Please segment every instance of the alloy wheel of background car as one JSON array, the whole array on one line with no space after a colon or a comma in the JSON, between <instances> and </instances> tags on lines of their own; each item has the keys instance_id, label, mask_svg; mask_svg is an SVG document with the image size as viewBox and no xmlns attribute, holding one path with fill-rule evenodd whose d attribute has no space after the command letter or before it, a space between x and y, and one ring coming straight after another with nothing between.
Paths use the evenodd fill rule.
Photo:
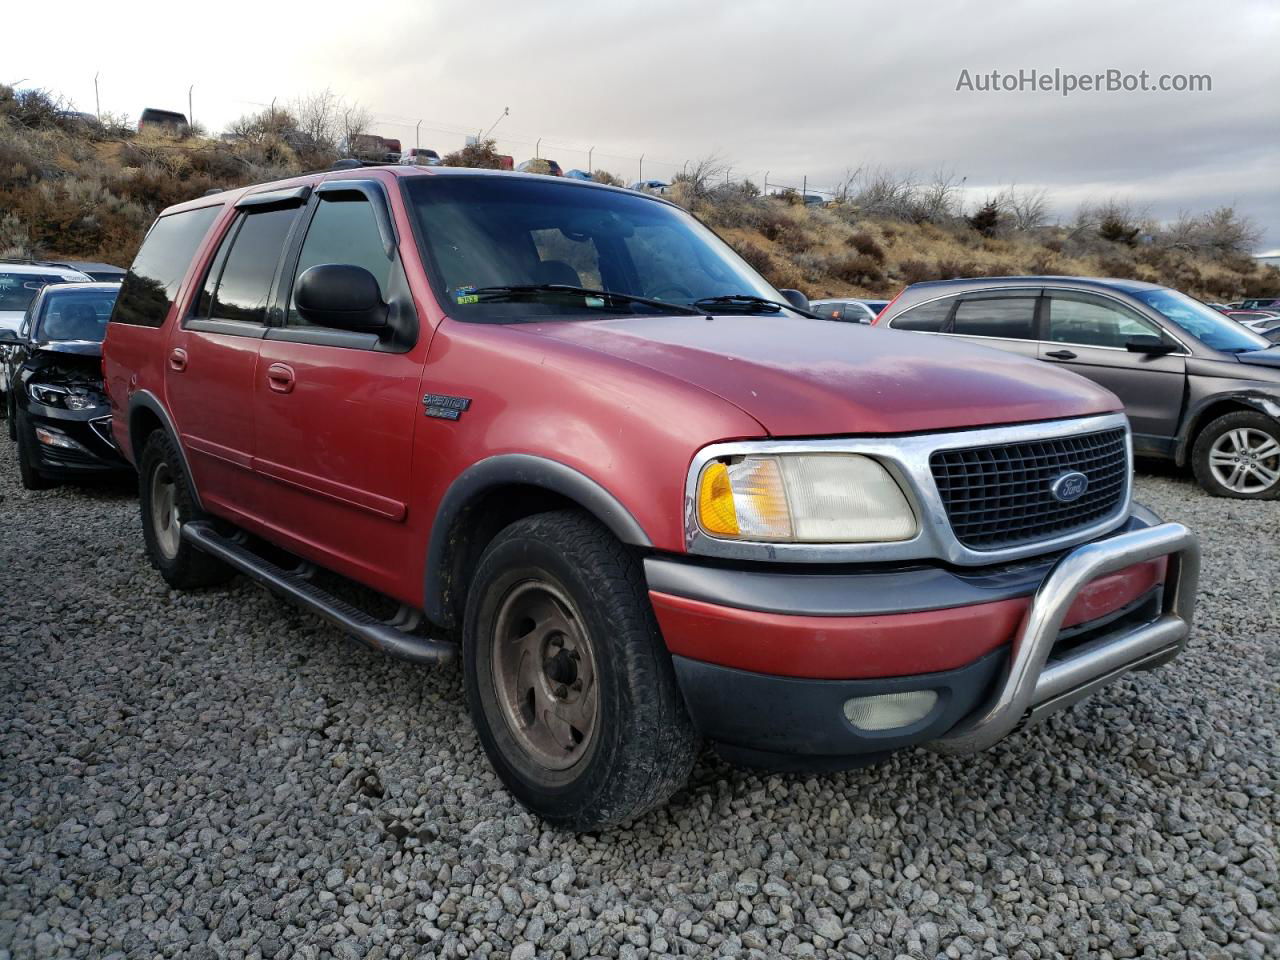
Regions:
<instances>
[{"instance_id":1,"label":"alloy wheel of background car","mask_svg":"<svg viewBox=\"0 0 1280 960\"><path fill-rule=\"evenodd\" d=\"M561 770L570 768L589 751L598 713L595 659L589 635L572 601L553 583L531 579L513 587L503 599L496 618L493 655L494 684L510 730L521 747L549 769Z\"/></svg>"},{"instance_id":2,"label":"alloy wheel of background car","mask_svg":"<svg viewBox=\"0 0 1280 960\"><path fill-rule=\"evenodd\" d=\"M577 511L553 511L518 520L497 534L485 550L468 588L462 638L464 678L473 723L495 771L520 802L553 825L578 830L596 829L629 820L664 802L684 784L696 758L699 742L678 689L671 660L658 631L639 564L627 548L594 519Z\"/></svg>"},{"instance_id":3,"label":"alloy wheel of background car","mask_svg":"<svg viewBox=\"0 0 1280 960\"><path fill-rule=\"evenodd\" d=\"M1280 497L1280 423L1258 412L1240 411L1217 418L1201 432L1193 447L1192 462L1198 481L1208 490L1218 495L1243 499L1269 499Z\"/></svg>"},{"instance_id":4,"label":"alloy wheel of background car","mask_svg":"<svg viewBox=\"0 0 1280 960\"><path fill-rule=\"evenodd\" d=\"M1240 427L1223 434L1214 442L1210 452L1210 466L1221 483L1235 493L1254 494L1263 492L1280 480L1280 442L1261 430Z\"/></svg>"}]
</instances>

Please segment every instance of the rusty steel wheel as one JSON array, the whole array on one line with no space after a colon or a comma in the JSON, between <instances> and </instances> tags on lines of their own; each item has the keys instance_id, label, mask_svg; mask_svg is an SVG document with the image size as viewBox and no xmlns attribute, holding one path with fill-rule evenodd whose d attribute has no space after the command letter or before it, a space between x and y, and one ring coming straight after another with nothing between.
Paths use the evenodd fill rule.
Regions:
<instances>
[{"instance_id":1,"label":"rusty steel wheel","mask_svg":"<svg viewBox=\"0 0 1280 960\"><path fill-rule=\"evenodd\" d=\"M529 755L548 770L565 770L575 765L587 752L597 725L599 711L594 651L582 617L562 590L545 580L525 580L513 586L501 601L494 624L492 665L494 686L505 719L515 740Z\"/></svg>"}]
</instances>

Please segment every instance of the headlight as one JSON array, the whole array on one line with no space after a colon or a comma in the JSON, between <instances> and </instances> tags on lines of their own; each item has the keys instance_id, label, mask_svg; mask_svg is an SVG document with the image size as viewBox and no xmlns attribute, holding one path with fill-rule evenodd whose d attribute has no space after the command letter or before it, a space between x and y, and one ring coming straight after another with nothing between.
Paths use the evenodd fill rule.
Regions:
<instances>
[{"instance_id":1,"label":"headlight","mask_svg":"<svg viewBox=\"0 0 1280 960\"><path fill-rule=\"evenodd\" d=\"M94 392L82 387L69 387L53 384L30 383L27 388L29 396L36 402L48 406L59 407L74 411L88 410L104 405L103 398Z\"/></svg>"},{"instance_id":2,"label":"headlight","mask_svg":"<svg viewBox=\"0 0 1280 960\"><path fill-rule=\"evenodd\" d=\"M697 520L704 533L716 538L755 541L835 543L890 542L908 540L917 535L917 519L900 487L882 465L872 458L850 454L782 454L778 455L750 455L711 461L703 467L697 486Z\"/></svg>"}]
</instances>

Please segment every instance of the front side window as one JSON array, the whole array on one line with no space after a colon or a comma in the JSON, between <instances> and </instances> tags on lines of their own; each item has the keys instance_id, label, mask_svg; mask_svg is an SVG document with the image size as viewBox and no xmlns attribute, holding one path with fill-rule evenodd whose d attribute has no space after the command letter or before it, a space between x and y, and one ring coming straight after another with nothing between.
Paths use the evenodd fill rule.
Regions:
<instances>
[{"instance_id":1,"label":"front side window","mask_svg":"<svg viewBox=\"0 0 1280 960\"><path fill-rule=\"evenodd\" d=\"M66 290L46 292L40 307L39 316L35 319L32 340L44 342L93 341L100 342L104 339L107 324L119 291Z\"/></svg>"},{"instance_id":2,"label":"front side window","mask_svg":"<svg viewBox=\"0 0 1280 960\"><path fill-rule=\"evenodd\" d=\"M1049 303L1048 340L1060 343L1124 349L1129 340L1137 336L1161 336L1161 331L1135 313L1120 306L1086 297L1079 297L1063 294L1052 294Z\"/></svg>"},{"instance_id":3,"label":"front side window","mask_svg":"<svg viewBox=\"0 0 1280 960\"><path fill-rule=\"evenodd\" d=\"M474 176L415 177L404 185L438 295L454 318L478 322L517 322L553 316L580 318L612 314L662 312L663 307L610 298L569 295L502 297L485 289L506 286L568 285L663 301L686 311L697 300L738 294L778 301L781 295L713 234L682 210L642 195L556 181Z\"/></svg>"},{"instance_id":4,"label":"front side window","mask_svg":"<svg viewBox=\"0 0 1280 960\"><path fill-rule=\"evenodd\" d=\"M166 317L193 257L215 219L224 207L216 205L181 212L160 217L151 228L123 282L112 317L113 322L159 327Z\"/></svg>"},{"instance_id":5,"label":"front side window","mask_svg":"<svg viewBox=\"0 0 1280 960\"><path fill-rule=\"evenodd\" d=\"M953 321L951 332L959 335L1008 339L1035 339L1035 310L1036 298L1032 296L1017 297L984 297L963 299L958 305Z\"/></svg>"},{"instance_id":6,"label":"front side window","mask_svg":"<svg viewBox=\"0 0 1280 960\"><path fill-rule=\"evenodd\" d=\"M371 203L360 195L323 194L306 234L295 273L293 289L296 296L296 278L311 267L321 264L348 264L362 267L370 272L377 281L384 301L388 300L388 284L393 263L386 255ZM308 325L298 313L292 295L286 324L297 326Z\"/></svg>"},{"instance_id":7,"label":"front side window","mask_svg":"<svg viewBox=\"0 0 1280 960\"><path fill-rule=\"evenodd\" d=\"M197 306L196 315L251 324L264 324L275 270L299 207L288 207L244 214L228 233L208 275Z\"/></svg>"},{"instance_id":8,"label":"front side window","mask_svg":"<svg viewBox=\"0 0 1280 960\"><path fill-rule=\"evenodd\" d=\"M905 311L892 319L889 325L891 329L919 332L937 333L942 331L955 302L954 298L946 298L921 304Z\"/></svg>"},{"instance_id":9,"label":"front side window","mask_svg":"<svg viewBox=\"0 0 1280 960\"><path fill-rule=\"evenodd\" d=\"M1272 345L1270 341L1204 304L1175 290L1160 288L1134 292L1133 295L1174 323L1188 334L1210 348L1229 353L1239 353L1267 349Z\"/></svg>"}]
</instances>

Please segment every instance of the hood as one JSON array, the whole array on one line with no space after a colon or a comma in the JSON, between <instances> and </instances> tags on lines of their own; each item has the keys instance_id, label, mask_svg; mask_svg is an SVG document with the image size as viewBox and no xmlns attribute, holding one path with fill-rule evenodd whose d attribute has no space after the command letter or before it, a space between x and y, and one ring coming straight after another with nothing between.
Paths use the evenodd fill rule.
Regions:
<instances>
[{"instance_id":1,"label":"hood","mask_svg":"<svg viewBox=\"0 0 1280 960\"><path fill-rule=\"evenodd\" d=\"M35 349L44 352L93 357L102 357L102 343L98 341L75 340L73 341L42 341L34 344Z\"/></svg>"},{"instance_id":2,"label":"hood","mask_svg":"<svg viewBox=\"0 0 1280 960\"><path fill-rule=\"evenodd\" d=\"M1280 345L1266 349L1248 352L1235 355L1238 361L1245 364L1280 369Z\"/></svg>"},{"instance_id":3,"label":"hood","mask_svg":"<svg viewBox=\"0 0 1280 960\"><path fill-rule=\"evenodd\" d=\"M950 338L893 331L862 325L774 315L642 317L525 325L524 330L546 338L576 344L673 375L724 398L754 417L773 436L807 436L928 431L1081 416L1121 410L1123 405L1113 394L1071 372L1004 351L975 346Z\"/></svg>"}]
</instances>

